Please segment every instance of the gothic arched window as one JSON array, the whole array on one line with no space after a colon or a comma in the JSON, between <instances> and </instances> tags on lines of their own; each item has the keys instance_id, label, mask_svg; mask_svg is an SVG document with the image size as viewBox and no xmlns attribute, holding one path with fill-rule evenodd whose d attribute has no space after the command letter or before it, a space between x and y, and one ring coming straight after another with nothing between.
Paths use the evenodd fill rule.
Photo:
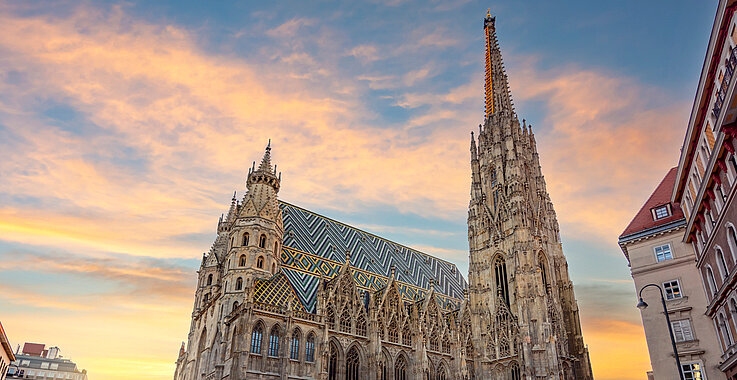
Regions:
<instances>
[{"instance_id":1,"label":"gothic arched window","mask_svg":"<svg viewBox=\"0 0 737 380\"><path fill-rule=\"evenodd\" d=\"M248 246L249 240L249 233L247 232L243 234L242 241L242 246Z\"/></svg>"},{"instance_id":2,"label":"gothic arched window","mask_svg":"<svg viewBox=\"0 0 737 380\"><path fill-rule=\"evenodd\" d=\"M360 313L359 316L356 321L356 334L360 336L366 336L367 330L366 321L365 317L363 313Z\"/></svg>"},{"instance_id":3,"label":"gothic arched window","mask_svg":"<svg viewBox=\"0 0 737 380\"><path fill-rule=\"evenodd\" d=\"M550 292L550 285L548 281L547 274L548 270L547 260L545 256L541 251L538 256L539 268L540 268L543 285L545 291L548 295Z\"/></svg>"},{"instance_id":4,"label":"gothic arched window","mask_svg":"<svg viewBox=\"0 0 737 380\"><path fill-rule=\"evenodd\" d=\"M438 333L434 331L431 336L430 341L430 350L433 351L438 351L439 346L439 342L437 334Z\"/></svg>"},{"instance_id":5,"label":"gothic arched window","mask_svg":"<svg viewBox=\"0 0 737 380\"><path fill-rule=\"evenodd\" d=\"M446 370L444 365L442 364L441 363L438 367L437 373L435 379L438 380L446 380Z\"/></svg>"},{"instance_id":6,"label":"gothic arched window","mask_svg":"<svg viewBox=\"0 0 737 380\"><path fill-rule=\"evenodd\" d=\"M709 288L711 292L712 296L716 295L717 288L713 272L711 268L707 266L706 270L707 272L707 279Z\"/></svg>"},{"instance_id":7,"label":"gothic arched window","mask_svg":"<svg viewBox=\"0 0 737 380\"><path fill-rule=\"evenodd\" d=\"M264 264L264 260L263 256L259 256L257 260L257 268L259 269L263 269Z\"/></svg>"},{"instance_id":8,"label":"gothic arched window","mask_svg":"<svg viewBox=\"0 0 737 380\"><path fill-rule=\"evenodd\" d=\"M387 364L388 360L386 356L386 354L382 353L379 365L380 369L380 380L387 380Z\"/></svg>"},{"instance_id":9,"label":"gothic arched window","mask_svg":"<svg viewBox=\"0 0 737 380\"><path fill-rule=\"evenodd\" d=\"M338 355L338 351L334 344L330 343L330 348L328 366L328 380L337 380Z\"/></svg>"},{"instance_id":10,"label":"gothic arched window","mask_svg":"<svg viewBox=\"0 0 737 380\"><path fill-rule=\"evenodd\" d=\"M274 244L274 254L277 255L278 253L278 244L276 241Z\"/></svg>"},{"instance_id":11,"label":"gothic arched window","mask_svg":"<svg viewBox=\"0 0 737 380\"><path fill-rule=\"evenodd\" d=\"M269 345L269 349L268 356L273 357L278 357L279 353L279 328L276 324L272 329L270 333Z\"/></svg>"},{"instance_id":12,"label":"gothic arched window","mask_svg":"<svg viewBox=\"0 0 737 380\"><path fill-rule=\"evenodd\" d=\"M715 248L716 253L717 263L718 268L722 282L724 282L724 280L728 274L727 266L722 250L718 247Z\"/></svg>"},{"instance_id":13,"label":"gothic arched window","mask_svg":"<svg viewBox=\"0 0 737 380\"><path fill-rule=\"evenodd\" d=\"M509 300L508 286L507 271L505 261L500 254L495 260L494 265L496 285L499 292L500 291L503 298L506 304L509 305L510 301Z\"/></svg>"},{"instance_id":14,"label":"gothic arched window","mask_svg":"<svg viewBox=\"0 0 737 380\"><path fill-rule=\"evenodd\" d=\"M266 235L262 234L260 237L259 243L259 247L261 248L265 248L266 246Z\"/></svg>"},{"instance_id":15,"label":"gothic arched window","mask_svg":"<svg viewBox=\"0 0 737 380\"><path fill-rule=\"evenodd\" d=\"M243 286L243 279L240 277L238 277L236 281L236 290L241 290Z\"/></svg>"},{"instance_id":16,"label":"gothic arched window","mask_svg":"<svg viewBox=\"0 0 737 380\"><path fill-rule=\"evenodd\" d=\"M335 328L335 313L332 306L328 306L326 318L326 323L328 328L334 330Z\"/></svg>"},{"instance_id":17,"label":"gothic arched window","mask_svg":"<svg viewBox=\"0 0 737 380\"><path fill-rule=\"evenodd\" d=\"M442 352L447 354L450 353L450 341L448 337L448 335L447 335L443 338L442 345Z\"/></svg>"},{"instance_id":18,"label":"gothic arched window","mask_svg":"<svg viewBox=\"0 0 737 380\"><path fill-rule=\"evenodd\" d=\"M234 311L238 308L239 304L238 301L234 301L232 309L232 311Z\"/></svg>"},{"instance_id":19,"label":"gothic arched window","mask_svg":"<svg viewBox=\"0 0 737 380\"><path fill-rule=\"evenodd\" d=\"M295 329L292 335L291 344L290 359L295 360L299 360L300 335L299 330Z\"/></svg>"},{"instance_id":20,"label":"gothic arched window","mask_svg":"<svg viewBox=\"0 0 737 380\"><path fill-rule=\"evenodd\" d=\"M207 283L205 284L209 285L212 285L213 275L211 274L209 274L207 278Z\"/></svg>"},{"instance_id":21,"label":"gothic arched window","mask_svg":"<svg viewBox=\"0 0 737 380\"><path fill-rule=\"evenodd\" d=\"M398 342L398 328L397 324L396 319L393 319L389 326L388 331L389 342L396 343Z\"/></svg>"},{"instance_id":22,"label":"gothic arched window","mask_svg":"<svg viewBox=\"0 0 737 380\"><path fill-rule=\"evenodd\" d=\"M239 258L239 266L243 267L244 266L246 265L246 255L241 255Z\"/></svg>"},{"instance_id":23,"label":"gothic arched window","mask_svg":"<svg viewBox=\"0 0 737 380\"><path fill-rule=\"evenodd\" d=\"M340 319L340 331L343 332L350 332L351 328L351 317L347 309L343 311L343 312Z\"/></svg>"},{"instance_id":24,"label":"gothic arched window","mask_svg":"<svg viewBox=\"0 0 737 380\"><path fill-rule=\"evenodd\" d=\"M308 362L314 362L315 337L314 333L310 333L306 341L305 356L305 360Z\"/></svg>"},{"instance_id":25,"label":"gothic arched window","mask_svg":"<svg viewBox=\"0 0 737 380\"><path fill-rule=\"evenodd\" d=\"M407 365L406 360L403 355L400 355L397 360L395 364L394 373L394 379L397 380L407 380Z\"/></svg>"},{"instance_id":26,"label":"gothic arched window","mask_svg":"<svg viewBox=\"0 0 737 380\"><path fill-rule=\"evenodd\" d=\"M384 340L385 338L384 325L382 320L379 320L377 326L378 331L380 340Z\"/></svg>"},{"instance_id":27,"label":"gothic arched window","mask_svg":"<svg viewBox=\"0 0 737 380\"><path fill-rule=\"evenodd\" d=\"M237 351L238 333L237 335L238 329L236 325L233 330L231 346L231 356L235 355L236 349Z\"/></svg>"},{"instance_id":28,"label":"gothic arched window","mask_svg":"<svg viewBox=\"0 0 737 380\"><path fill-rule=\"evenodd\" d=\"M513 362L511 366L510 367L510 380L520 380L521 378L521 373L518 362Z\"/></svg>"},{"instance_id":29,"label":"gothic arched window","mask_svg":"<svg viewBox=\"0 0 737 380\"><path fill-rule=\"evenodd\" d=\"M406 322L403 329L402 336L402 344L404 345L411 346L412 344L412 335L409 322Z\"/></svg>"},{"instance_id":30,"label":"gothic arched window","mask_svg":"<svg viewBox=\"0 0 737 380\"><path fill-rule=\"evenodd\" d=\"M252 332L251 347L251 353L256 354L261 354L261 346L263 331L261 324L257 324L254 328Z\"/></svg>"},{"instance_id":31,"label":"gothic arched window","mask_svg":"<svg viewBox=\"0 0 737 380\"><path fill-rule=\"evenodd\" d=\"M345 380L358 380L359 378L360 360L357 349L354 345L348 352L346 356L346 375Z\"/></svg>"}]
</instances>

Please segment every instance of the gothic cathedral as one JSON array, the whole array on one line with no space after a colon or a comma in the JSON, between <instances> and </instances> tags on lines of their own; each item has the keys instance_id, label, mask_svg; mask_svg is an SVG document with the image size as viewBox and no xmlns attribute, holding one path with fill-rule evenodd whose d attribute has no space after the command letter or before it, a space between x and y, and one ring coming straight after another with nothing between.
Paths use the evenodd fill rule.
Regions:
<instances>
[{"instance_id":1,"label":"gothic cathedral","mask_svg":"<svg viewBox=\"0 0 737 380\"><path fill-rule=\"evenodd\" d=\"M468 379L521 380L593 380L587 349L583 342L577 306L561 244L556 215L546 189L532 130L515 114L495 30L495 18L488 14L483 21L486 45L485 120L476 137L471 133L471 189L468 218L470 261L468 284L453 264L277 199L282 179L272 166L270 144L259 165L248 170L245 195L239 200L235 194L227 214L218 220L216 240L202 259L187 345L182 343L176 365L174 380L309 379L350 380L427 380Z\"/></svg>"}]
</instances>

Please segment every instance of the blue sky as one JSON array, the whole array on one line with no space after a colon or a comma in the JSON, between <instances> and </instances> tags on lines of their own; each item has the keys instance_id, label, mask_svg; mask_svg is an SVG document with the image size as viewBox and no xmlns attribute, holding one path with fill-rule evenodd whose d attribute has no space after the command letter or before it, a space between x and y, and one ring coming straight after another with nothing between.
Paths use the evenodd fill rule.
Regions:
<instances>
[{"instance_id":1,"label":"blue sky","mask_svg":"<svg viewBox=\"0 0 737 380\"><path fill-rule=\"evenodd\" d=\"M468 260L465 220L469 185L468 134L483 120L483 17L488 7L497 18L497 29L518 115L533 124L551 197L555 205L597 379L641 378L649 366L628 266L616 243L617 237L671 166L675 167L717 4L700 1L617 2L475 1L423 2L393 0L366 2L217 2L175 1L79 2L63 1L11 2L0 4L0 150L6 154L0 168L0 271L4 280L0 297L9 308L0 315L13 343L39 341L57 345L91 371L92 378L123 378L145 366L151 378L169 378L177 348L187 334L196 267L213 239L218 216L227 210L233 190L242 193L247 168L260 157L267 140L272 139L274 161L284 173L280 196L287 201L452 261L465 273ZM619 360L633 357L630 373L617 372ZM118 342L110 352L99 352L100 341Z\"/></svg>"}]
</instances>

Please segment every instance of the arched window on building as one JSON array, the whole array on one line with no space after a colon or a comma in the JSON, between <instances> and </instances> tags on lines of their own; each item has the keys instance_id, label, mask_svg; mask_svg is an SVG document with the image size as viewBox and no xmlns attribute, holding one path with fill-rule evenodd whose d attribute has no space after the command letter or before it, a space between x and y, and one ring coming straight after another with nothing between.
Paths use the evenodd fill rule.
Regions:
<instances>
[{"instance_id":1,"label":"arched window on building","mask_svg":"<svg viewBox=\"0 0 737 380\"><path fill-rule=\"evenodd\" d=\"M521 378L521 373L519 365L517 362L513 362L510 367L510 380L520 380Z\"/></svg>"},{"instance_id":2,"label":"arched window on building","mask_svg":"<svg viewBox=\"0 0 737 380\"><path fill-rule=\"evenodd\" d=\"M435 379L438 380L446 380L447 374L447 372L444 364L442 362L438 367L438 368Z\"/></svg>"},{"instance_id":3,"label":"arched window on building","mask_svg":"<svg viewBox=\"0 0 737 380\"><path fill-rule=\"evenodd\" d=\"M430 336L429 349L432 351L439 351L439 339L436 331L433 331L431 337Z\"/></svg>"},{"instance_id":4,"label":"arched window on building","mask_svg":"<svg viewBox=\"0 0 737 380\"><path fill-rule=\"evenodd\" d=\"M730 249L733 262L737 264L737 234L733 225L727 225L727 236L728 244Z\"/></svg>"},{"instance_id":5,"label":"arched window on building","mask_svg":"<svg viewBox=\"0 0 737 380\"><path fill-rule=\"evenodd\" d=\"M260 236L259 243L259 247L261 248L265 248L266 246L266 241L267 239L265 234L263 234Z\"/></svg>"},{"instance_id":6,"label":"arched window on building","mask_svg":"<svg viewBox=\"0 0 737 380\"><path fill-rule=\"evenodd\" d=\"M346 308L343 312L340 319L340 331L342 332L346 332L350 333L351 329L351 317L349 312Z\"/></svg>"},{"instance_id":7,"label":"arched window on building","mask_svg":"<svg viewBox=\"0 0 737 380\"><path fill-rule=\"evenodd\" d=\"M366 336L367 332L367 328L366 319L363 313L359 313L359 316L356 321L356 334L360 336Z\"/></svg>"},{"instance_id":8,"label":"arched window on building","mask_svg":"<svg viewBox=\"0 0 737 380\"><path fill-rule=\"evenodd\" d=\"M509 298L508 285L507 271L505 261L501 255L498 255L494 262L495 278L496 282L497 290L501 292L503 299L508 306L510 302Z\"/></svg>"},{"instance_id":9,"label":"arched window on building","mask_svg":"<svg viewBox=\"0 0 737 380\"><path fill-rule=\"evenodd\" d=\"M254 328L252 332L251 345L251 353L256 354L261 354L261 346L262 342L263 328L259 322Z\"/></svg>"},{"instance_id":10,"label":"arched window on building","mask_svg":"<svg viewBox=\"0 0 737 380\"><path fill-rule=\"evenodd\" d=\"M412 344L412 334L410 328L410 323L406 322L403 329L402 336L402 344L404 345L411 346Z\"/></svg>"},{"instance_id":11,"label":"arched window on building","mask_svg":"<svg viewBox=\"0 0 737 380\"><path fill-rule=\"evenodd\" d=\"M306 342L305 355L305 360L308 362L314 362L315 339L315 337L314 333L310 333L307 338Z\"/></svg>"},{"instance_id":12,"label":"arched window on building","mask_svg":"<svg viewBox=\"0 0 737 380\"><path fill-rule=\"evenodd\" d=\"M246 262L247 258L246 255L241 255L239 258L239 266L241 267L246 266Z\"/></svg>"},{"instance_id":13,"label":"arched window on building","mask_svg":"<svg viewBox=\"0 0 737 380\"><path fill-rule=\"evenodd\" d=\"M247 232L242 235L242 246L248 246L249 242L249 233Z\"/></svg>"},{"instance_id":14,"label":"arched window on building","mask_svg":"<svg viewBox=\"0 0 737 380\"><path fill-rule=\"evenodd\" d=\"M360 360L356 346L353 346L348 352L346 356L346 380L359 380Z\"/></svg>"},{"instance_id":15,"label":"arched window on building","mask_svg":"<svg viewBox=\"0 0 737 380\"><path fill-rule=\"evenodd\" d=\"M279 357L279 341L280 335L279 325L274 325L271 330L269 341L269 347L268 356L273 357Z\"/></svg>"},{"instance_id":16,"label":"arched window on building","mask_svg":"<svg viewBox=\"0 0 737 380\"><path fill-rule=\"evenodd\" d=\"M327 309L326 322L328 329L330 329L334 330L335 328L335 313L333 308L330 304Z\"/></svg>"},{"instance_id":17,"label":"arched window on building","mask_svg":"<svg viewBox=\"0 0 737 380\"><path fill-rule=\"evenodd\" d=\"M207 285L212 285L213 275L211 274L209 274L207 278Z\"/></svg>"},{"instance_id":18,"label":"arched window on building","mask_svg":"<svg viewBox=\"0 0 737 380\"><path fill-rule=\"evenodd\" d=\"M238 327L234 326L232 335L231 348L231 356L234 356L237 350L238 346Z\"/></svg>"},{"instance_id":19,"label":"arched window on building","mask_svg":"<svg viewBox=\"0 0 737 380\"><path fill-rule=\"evenodd\" d=\"M377 325L377 328L380 340L385 340L385 330L383 321L380 318L377 324Z\"/></svg>"},{"instance_id":20,"label":"arched window on building","mask_svg":"<svg viewBox=\"0 0 737 380\"><path fill-rule=\"evenodd\" d=\"M442 342L442 352L448 354L450 353L450 340L448 334L446 334L443 339Z\"/></svg>"},{"instance_id":21,"label":"arched window on building","mask_svg":"<svg viewBox=\"0 0 737 380\"><path fill-rule=\"evenodd\" d=\"M727 319L722 312L718 316L717 321L722 338L725 345L725 350L733 345L733 341Z\"/></svg>"},{"instance_id":22,"label":"arched window on building","mask_svg":"<svg viewBox=\"0 0 737 380\"><path fill-rule=\"evenodd\" d=\"M398 328L396 318L393 318L389 325L388 332L388 337L390 342L394 343L398 343Z\"/></svg>"},{"instance_id":23,"label":"arched window on building","mask_svg":"<svg viewBox=\"0 0 737 380\"><path fill-rule=\"evenodd\" d=\"M729 304L729 310L732 317L733 322L736 323L737 323L737 300L736 302L734 298L731 298Z\"/></svg>"},{"instance_id":24,"label":"arched window on building","mask_svg":"<svg viewBox=\"0 0 737 380\"><path fill-rule=\"evenodd\" d=\"M338 353L337 349L331 341L330 346L328 365L328 380L337 380L338 360Z\"/></svg>"},{"instance_id":25,"label":"arched window on building","mask_svg":"<svg viewBox=\"0 0 737 380\"><path fill-rule=\"evenodd\" d=\"M717 264L720 275L722 281L723 283L728 274L727 265L722 251L721 248L717 247L715 248L716 254Z\"/></svg>"},{"instance_id":26,"label":"arched window on building","mask_svg":"<svg viewBox=\"0 0 737 380\"><path fill-rule=\"evenodd\" d=\"M257 260L257 268L259 269L263 269L264 265L264 260L263 256L259 256Z\"/></svg>"},{"instance_id":27,"label":"arched window on building","mask_svg":"<svg viewBox=\"0 0 737 380\"><path fill-rule=\"evenodd\" d=\"M712 267L706 267L708 287L712 296L716 295L717 288L713 272L711 268Z\"/></svg>"},{"instance_id":28,"label":"arched window on building","mask_svg":"<svg viewBox=\"0 0 737 380\"><path fill-rule=\"evenodd\" d=\"M388 379L387 368L388 359L385 353L382 352L379 364L380 378L380 380L386 380Z\"/></svg>"},{"instance_id":29,"label":"arched window on building","mask_svg":"<svg viewBox=\"0 0 737 380\"><path fill-rule=\"evenodd\" d=\"M238 301L234 301L233 304L232 311L230 312L237 310L237 309L239 305Z\"/></svg>"},{"instance_id":30,"label":"arched window on building","mask_svg":"<svg viewBox=\"0 0 737 380\"><path fill-rule=\"evenodd\" d=\"M539 268L541 272L542 281L544 289L547 294L550 294L550 284L548 281L548 263L546 257L541 251L538 256L538 262Z\"/></svg>"},{"instance_id":31,"label":"arched window on building","mask_svg":"<svg viewBox=\"0 0 737 380\"><path fill-rule=\"evenodd\" d=\"M236 281L236 285L235 289L238 290L242 290L243 284L243 279L240 277L238 277Z\"/></svg>"},{"instance_id":32,"label":"arched window on building","mask_svg":"<svg viewBox=\"0 0 737 380\"><path fill-rule=\"evenodd\" d=\"M298 329L294 329L292 336L291 343L290 359L295 360L299 360L300 339L300 335L301 335Z\"/></svg>"},{"instance_id":33,"label":"arched window on building","mask_svg":"<svg viewBox=\"0 0 737 380\"><path fill-rule=\"evenodd\" d=\"M277 255L278 255L278 242L275 242L274 245L274 254Z\"/></svg>"},{"instance_id":34,"label":"arched window on building","mask_svg":"<svg viewBox=\"0 0 737 380\"><path fill-rule=\"evenodd\" d=\"M408 379L407 374L407 364L406 360L403 355L399 355L399 356L396 361L394 371L394 380L406 380Z\"/></svg>"}]
</instances>

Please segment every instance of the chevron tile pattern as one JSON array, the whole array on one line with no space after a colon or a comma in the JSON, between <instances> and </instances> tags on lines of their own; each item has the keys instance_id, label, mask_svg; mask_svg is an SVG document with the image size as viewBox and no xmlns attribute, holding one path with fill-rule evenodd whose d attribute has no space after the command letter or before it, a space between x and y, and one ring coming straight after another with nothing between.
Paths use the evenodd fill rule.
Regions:
<instances>
[{"instance_id":1,"label":"chevron tile pattern","mask_svg":"<svg viewBox=\"0 0 737 380\"><path fill-rule=\"evenodd\" d=\"M405 301L412 301L426 296L431 279L435 279L435 289L438 300L445 310L454 310L459 308L466 282L455 265L309 211L285 202L279 202L283 212L285 233L281 257L283 273L287 277L300 301L308 311L314 311L317 287L321 275L328 279L333 278L339 271L346 259L346 251L350 251L350 262L358 288L362 290L378 290L386 285L391 274L391 266L396 268L395 274L401 292Z\"/></svg>"},{"instance_id":2,"label":"chevron tile pattern","mask_svg":"<svg viewBox=\"0 0 737 380\"><path fill-rule=\"evenodd\" d=\"M280 306L286 309L291 301L295 299L301 302L293 302L293 307L297 310L305 311L303 304L292 287L289 280L285 274L278 273L270 279L266 280L260 279L254 283L254 301L264 303Z\"/></svg>"}]
</instances>

